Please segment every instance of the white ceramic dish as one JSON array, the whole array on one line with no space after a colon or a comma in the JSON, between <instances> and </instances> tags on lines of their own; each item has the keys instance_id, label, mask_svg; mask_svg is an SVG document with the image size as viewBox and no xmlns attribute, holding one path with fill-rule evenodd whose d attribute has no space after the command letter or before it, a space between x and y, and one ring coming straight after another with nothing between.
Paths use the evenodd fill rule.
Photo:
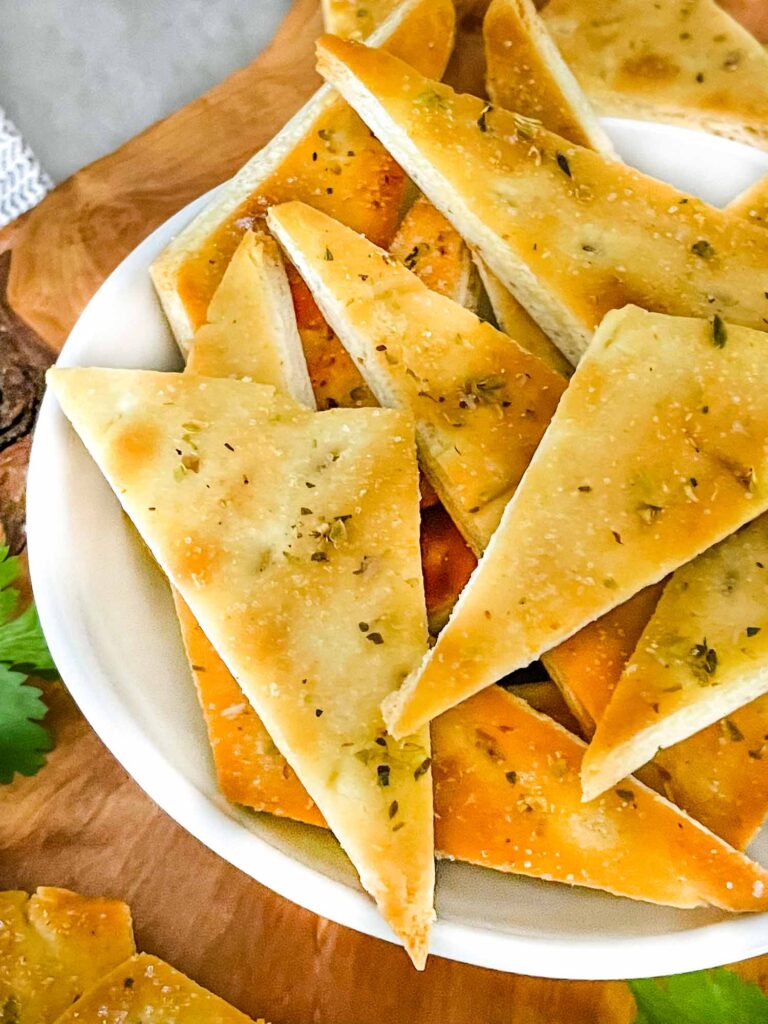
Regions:
<instances>
[{"instance_id":1,"label":"white ceramic dish","mask_svg":"<svg viewBox=\"0 0 768 1024\"><path fill-rule=\"evenodd\" d=\"M229 806L218 792L204 728L187 668L167 586L128 527L115 498L49 395L44 401L33 445L28 492L28 525L32 578L43 625L57 664L71 692L97 733L138 784L173 818L222 857L273 890L316 913L377 937L393 939L332 838L319 830ZM682 972L744 958L768 951L768 914L734 917L711 911L677 911L463 865L439 864L434 954L497 969L550 977L604 979ZM147 269L151 261L206 200L204 196L159 228L114 271L83 312L61 355L60 364L178 369L182 365L151 287ZM722 205L768 170L768 154L694 132L637 122L608 120L607 128L627 162ZM752 854L768 865L768 829L752 847Z\"/></svg>"}]
</instances>

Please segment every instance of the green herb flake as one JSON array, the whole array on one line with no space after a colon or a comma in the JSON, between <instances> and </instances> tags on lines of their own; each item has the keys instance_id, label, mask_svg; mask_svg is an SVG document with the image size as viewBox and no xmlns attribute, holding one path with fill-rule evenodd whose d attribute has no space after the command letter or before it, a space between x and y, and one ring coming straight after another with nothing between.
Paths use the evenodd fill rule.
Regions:
<instances>
[{"instance_id":1,"label":"green herb flake","mask_svg":"<svg viewBox=\"0 0 768 1024\"><path fill-rule=\"evenodd\" d=\"M430 768L431 764L431 758L429 757L420 763L414 771L414 779L417 780L426 775Z\"/></svg>"},{"instance_id":2,"label":"green herb flake","mask_svg":"<svg viewBox=\"0 0 768 1024\"><path fill-rule=\"evenodd\" d=\"M744 735L736 724L730 718L725 718L720 723L723 734L726 738L733 742L740 742L744 740Z\"/></svg>"},{"instance_id":3,"label":"green herb flake","mask_svg":"<svg viewBox=\"0 0 768 1024\"><path fill-rule=\"evenodd\" d=\"M761 632L761 627L750 626L746 628L746 635L750 638L756 635Z\"/></svg>"},{"instance_id":4,"label":"green herb flake","mask_svg":"<svg viewBox=\"0 0 768 1024\"><path fill-rule=\"evenodd\" d=\"M633 790L629 789L621 788L617 788L615 791L618 796L624 801L628 803L633 803L635 799L635 795Z\"/></svg>"},{"instance_id":5,"label":"green herb flake","mask_svg":"<svg viewBox=\"0 0 768 1024\"><path fill-rule=\"evenodd\" d=\"M727 328L721 317L716 313L711 320L712 336L713 342L716 347L722 349L725 345L727 341Z\"/></svg>"},{"instance_id":6,"label":"green herb flake","mask_svg":"<svg viewBox=\"0 0 768 1024\"><path fill-rule=\"evenodd\" d=\"M513 770L505 772L505 777L508 782L513 785L517 783L517 773Z\"/></svg>"},{"instance_id":7,"label":"green herb flake","mask_svg":"<svg viewBox=\"0 0 768 1024\"><path fill-rule=\"evenodd\" d=\"M369 623L362 621L358 623L358 627L361 632L366 633L369 631Z\"/></svg>"},{"instance_id":8,"label":"green herb flake","mask_svg":"<svg viewBox=\"0 0 768 1024\"><path fill-rule=\"evenodd\" d=\"M708 260L715 256L715 251L711 244L706 239L701 239L693 244L691 247L691 252L702 259Z\"/></svg>"},{"instance_id":9,"label":"green herb flake","mask_svg":"<svg viewBox=\"0 0 768 1024\"><path fill-rule=\"evenodd\" d=\"M691 648L690 655L690 664L694 674L702 681L707 682L716 673L718 664L718 656L716 650L708 645L706 638L701 643L696 644Z\"/></svg>"},{"instance_id":10,"label":"green herb flake","mask_svg":"<svg viewBox=\"0 0 768 1024\"><path fill-rule=\"evenodd\" d=\"M366 634L366 639L370 641L376 645L380 645L384 643L384 640L381 633L374 631Z\"/></svg>"},{"instance_id":11,"label":"green herb flake","mask_svg":"<svg viewBox=\"0 0 768 1024\"><path fill-rule=\"evenodd\" d=\"M568 159L562 152L558 151L556 154L556 161L560 169L567 177L572 178L572 171Z\"/></svg>"},{"instance_id":12,"label":"green herb flake","mask_svg":"<svg viewBox=\"0 0 768 1024\"><path fill-rule=\"evenodd\" d=\"M398 800L393 800L389 806L388 813L390 820L394 818L398 812L399 808Z\"/></svg>"},{"instance_id":13,"label":"green herb flake","mask_svg":"<svg viewBox=\"0 0 768 1024\"><path fill-rule=\"evenodd\" d=\"M387 764L378 764L376 769L377 773L377 780L380 787L388 787L390 784L391 767Z\"/></svg>"},{"instance_id":14,"label":"green herb flake","mask_svg":"<svg viewBox=\"0 0 768 1024\"><path fill-rule=\"evenodd\" d=\"M324 258L323 256L324 261L334 261L334 256L331 250L327 246L325 249Z\"/></svg>"},{"instance_id":15,"label":"green herb flake","mask_svg":"<svg viewBox=\"0 0 768 1024\"><path fill-rule=\"evenodd\" d=\"M312 552L311 559L312 562L328 562L328 557L326 553L322 551Z\"/></svg>"}]
</instances>

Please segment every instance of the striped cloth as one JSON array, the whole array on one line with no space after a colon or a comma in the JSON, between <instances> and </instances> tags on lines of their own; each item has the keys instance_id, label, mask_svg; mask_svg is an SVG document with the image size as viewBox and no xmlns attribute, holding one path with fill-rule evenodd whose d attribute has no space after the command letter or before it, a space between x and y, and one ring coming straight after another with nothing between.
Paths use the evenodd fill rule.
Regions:
<instances>
[{"instance_id":1,"label":"striped cloth","mask_svg":"<svg viewBox=\"0 0 768 1024\"><path fill-rule=\"evenodd\" d=\"M38 203L51 188L53 184L14 125L0 106L0 227L14 219Z\"/></svg>"}]
</instances>

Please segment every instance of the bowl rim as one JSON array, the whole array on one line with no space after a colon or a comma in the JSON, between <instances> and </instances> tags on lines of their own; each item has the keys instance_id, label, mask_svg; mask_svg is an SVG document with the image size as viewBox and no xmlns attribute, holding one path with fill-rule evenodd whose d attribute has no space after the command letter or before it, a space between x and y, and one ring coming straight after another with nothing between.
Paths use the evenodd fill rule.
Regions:
<instances>
[{"instance_id":1,"label":"bowl rim","mask_svg":"<svg viewBox=\"0 0 768 1024\"><path fill-rule=\"evenodd\" d=\"M27 488L27 527L30 573L40 618L56 665L84 716L112 754L151 799L201 843L257 881L309 911L356 930L392 942L397 942L366 894L303 863L242 826L184 776L122 708L120 701L111 692L97 651L72 632L71 611L62 582L47 570L55 533L49 529L51 469L61 425L54 398L45 393L32 443ZM437 919L430 948L433 955L502 971L554 978L607 980L685 972L747 958L768 950L768 913L734 916L688 929L650 935L627 936L519 934L449 919ZM149 264L148 255L171 238L223 186L218 186L189 204L158 227L122 260L97 290L74 325L56 364L76 366L87 335L88 321L104 290L112 289L129 270ZM701 135L688 129L608 117L603 123L615 133L644 131L661 142L680 141L680 133ZM751 147L721 139L716 142L755 154ZM762 161L768 174L768 154L762 153Z\"/></svg>"}]
</instances>

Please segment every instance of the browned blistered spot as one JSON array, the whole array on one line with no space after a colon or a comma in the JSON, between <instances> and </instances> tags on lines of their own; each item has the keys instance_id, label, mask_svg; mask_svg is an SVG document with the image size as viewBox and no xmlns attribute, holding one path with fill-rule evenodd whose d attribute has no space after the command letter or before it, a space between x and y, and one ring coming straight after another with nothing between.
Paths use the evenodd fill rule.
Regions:
<instances>
[{"instance_id":1,"label":"browned blistered spot","mask_svg":"<svg viewBox=\"0 0 768 1024\"><path fill-rule=\"evenodd\" d=\"M663 54L653 53L647 53L627 58L622 62L621 71L630 79L638 83L642 80L660 82L669 81L675 78L680 72L679 66Z\"/></svg>"},{"instance_id":2,"label":"browned blistered spot","mask_svg":"<svg viewBox=\"0 0 768 1024\"><path fill-rule=\"evenodd\" d=\"M142 425L133 424L126 427L116 435L113 445L113 467L122 479L129 481L144 467L149 464L154 454L163 441L157 428L151 424L147 423Z\"/></svg>"}]
</instances>

